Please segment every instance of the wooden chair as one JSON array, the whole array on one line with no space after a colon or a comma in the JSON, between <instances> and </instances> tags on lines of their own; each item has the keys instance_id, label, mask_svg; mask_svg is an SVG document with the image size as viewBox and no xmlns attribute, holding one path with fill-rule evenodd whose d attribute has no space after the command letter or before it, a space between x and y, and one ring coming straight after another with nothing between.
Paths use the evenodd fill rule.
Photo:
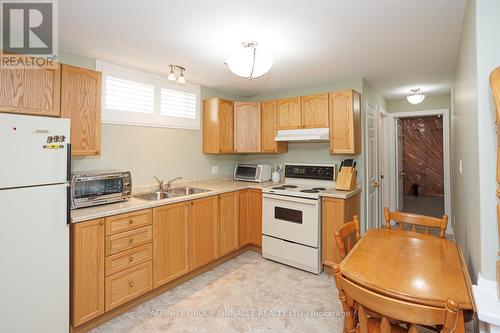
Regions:
<instances>
[{"instance_id":1,"label":"wooden chair","mask_svg":"<svg viewBox=\"0 0 500 333\"><path fill-rule=\"evenodd\" d=\"M344 332L353 333L401 333L405 332L412 333L417 333L417 326L438 327L442 327L440 333L449 333L454 332L459 327L460 309L456 302L448 300L444 308L428 306L404 301L379 294L356 284L347 279L342 276L339 265L335 264L333 268L334 279L338 290L338 294L345 314L344 327ZM353 298L355 304L351 305L346 301ZM403 323L410 328L403 327L398 323ZM459 330L463 330L462 325Z\"/></svg>"},{"instance_id":2,"label":"wooden chair","mask_svg":"<svg viewBox=\"0 0 500 333\"><path fill-rule=\"evenodd\" d=\"M338 228L335 232L335 238L339 256L341 260L345 258L348 253L360 238L360 229L358 217L357 215L354 215L352 221L344 224ZM353 243L353 238L355 240Z\"/></svg>"},{"instance_id":3,"label":"wooden chair","mask_svg":"<svg viewBox=\"0 0 500 333\"><path fill-rule=\"evenodd\" d=\"M433 217L422 215L410 213L400 212L390 212L388 208L384 208L384 212L386 224L386 229L392 229L391 220L399 222L399 230L405 230L405 225L411 226L411 231L417 232L417 226L424 228L424 234L430 235L430 229L439 229L439 237L445 238L445 234L448 222L448 216L444 215L440 218Z\"/></svg>"}]
</instances>

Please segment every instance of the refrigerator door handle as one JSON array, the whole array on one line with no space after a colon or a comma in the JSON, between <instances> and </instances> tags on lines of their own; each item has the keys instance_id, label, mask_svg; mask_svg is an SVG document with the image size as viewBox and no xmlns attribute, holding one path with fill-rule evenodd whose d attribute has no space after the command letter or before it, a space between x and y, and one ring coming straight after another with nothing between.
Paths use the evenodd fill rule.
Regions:
<instances>
[{"instance_id":1,"label":"refrigerator door handle","mask_svg":"<svg viewBox=\"0 0 500 333\"><path fill-rule=\"evenodd\" d=\"M66 210L66 214L67 224L71 224L71 197L72 195L71 191L71 187L68 183L66 190L67 188L67 197Z\"/></svg>"},{"instance_id":2,"label":"refrigerator door handle","mask_svg":"<svg viewBox=\"0 0 500 333\"><path fill-rule=\"evenodd\" d=\"M66 211L67 217L66 215L67 224L71 224L71 211L72 201L71 180L71 145L69 142L67 145L67 179L68 183L67 188L67 196Z\"/></svg>"},{"instance_id":3,"label":"refrigerator door handle","mask_svg":"<svg viewBox=\"0 0 500 333\"><path fill-rule=\"evenodd\" d=\"M67 145L67 181L70 182L72 177L71 176L71 145L69 142Z\"/></svg>"}]
</instances>

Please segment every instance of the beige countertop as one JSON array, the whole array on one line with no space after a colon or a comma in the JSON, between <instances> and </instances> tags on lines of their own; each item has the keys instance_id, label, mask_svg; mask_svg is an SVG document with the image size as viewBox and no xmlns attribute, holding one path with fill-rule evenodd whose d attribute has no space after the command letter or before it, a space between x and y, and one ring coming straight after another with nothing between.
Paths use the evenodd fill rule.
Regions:
<instances>
[{"instance_id":1,"label":"beige countertop","mask_svg":"<svg viewBox=\"0 0 500 333\"><path fill-rule=\"evenodd\" d=\"M73 223L114 215L150 208L186 201L192 200L214 195L247 189L260 189L274 185L270 182L262 183L256 183L228 180L211 180L207 181L200 181L183 184L192 187L202 188L209 190L208 192L171 198L155 201L148 201L139 199L132 197L127 201L111 204L73 210L71 214L71 218ZM347 199L355 195L361 191L361 188L351 191L338 191L333 189L320 194L323 196L343 199ZM174 188L180 184L175 184Z\"/></svg>"}]
</instances>

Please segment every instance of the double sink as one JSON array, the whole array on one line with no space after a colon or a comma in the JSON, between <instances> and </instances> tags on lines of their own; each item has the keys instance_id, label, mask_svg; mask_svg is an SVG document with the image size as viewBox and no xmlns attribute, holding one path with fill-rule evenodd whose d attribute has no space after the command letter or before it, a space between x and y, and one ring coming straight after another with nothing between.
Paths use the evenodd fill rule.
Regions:
<instances>
[{"instance_id":1,"label":"double sink","mask_svg":"<svg viewBox=\"0 0 500 333\"><path fill-rule=\"evenodd\" d=\"M136 195L133 197L140 199L148 201L155 201L164 199L190 195L202 193L211 191L209 190L200 188L188 187L180 187L176 188L173 188L169 190L165 191L155 191L147 193Z\"/></svg>"}]
</instances>

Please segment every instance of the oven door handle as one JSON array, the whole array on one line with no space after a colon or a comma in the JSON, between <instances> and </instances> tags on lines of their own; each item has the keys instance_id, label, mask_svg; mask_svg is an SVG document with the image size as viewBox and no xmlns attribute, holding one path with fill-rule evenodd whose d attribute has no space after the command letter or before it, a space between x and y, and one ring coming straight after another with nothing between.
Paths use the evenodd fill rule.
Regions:
<instances>
[{"instance_id":1,"label":"oven door handle","mask_svg":"<svg viewBox=\"0 0 500 333\"><path fill-rule=\"evenodd\" d=\"M287 202L293 202L310 205L314 206L318 206L319 200L315 199L305 199L291 196L287 196L268 194L263 194L263 198L265 199L269 199L278 201Z\"/></svg>"}]
</instances>

